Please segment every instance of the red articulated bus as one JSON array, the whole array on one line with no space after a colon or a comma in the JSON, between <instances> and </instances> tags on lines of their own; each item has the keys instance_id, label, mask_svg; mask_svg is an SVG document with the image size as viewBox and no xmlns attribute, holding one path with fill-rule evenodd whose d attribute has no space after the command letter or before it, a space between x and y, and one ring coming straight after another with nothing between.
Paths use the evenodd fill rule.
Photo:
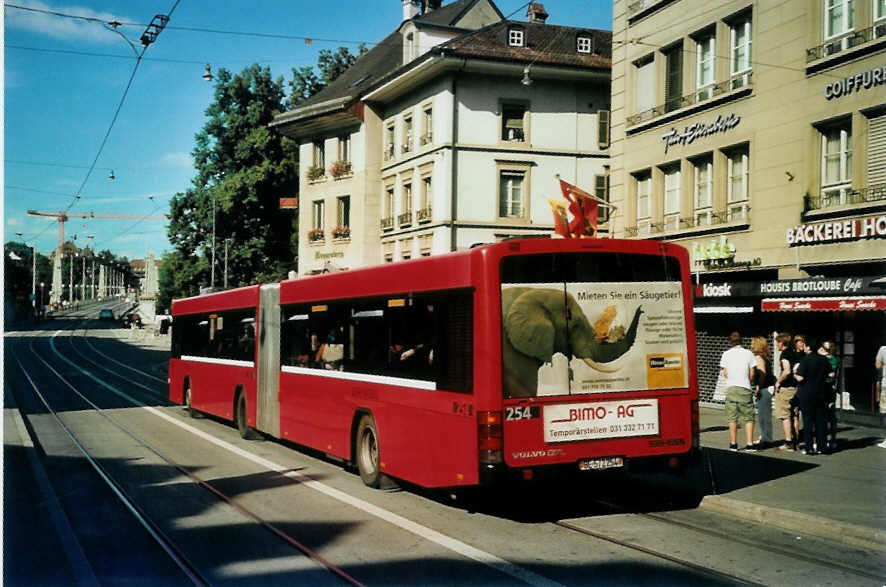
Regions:
<instances>
[{"instance_id":1,"label":"red articulated bus","mask_svg":"<svg viewBox=\"0 0 886 587\"><path fill-rule=\"evenodd\" d=\"M696 357L687 251L676 245L657 241L593 239L531 239L500 242L459 252L204 295L173 302L173 341L170 368L170 400L235 422L245 438L254 430L311 448L356 466L365 484L378 487L383 474L425 487L473 486L514 474L525 479L551 466L593 470L651 465L680 469L698 456L699 443Z\"/></svg>"}]
</instances>

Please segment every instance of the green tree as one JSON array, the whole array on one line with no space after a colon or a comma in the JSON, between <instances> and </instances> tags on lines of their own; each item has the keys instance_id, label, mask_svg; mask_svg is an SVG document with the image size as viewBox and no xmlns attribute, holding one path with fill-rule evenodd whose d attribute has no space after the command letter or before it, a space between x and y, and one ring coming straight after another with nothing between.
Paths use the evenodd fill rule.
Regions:
<instances>
[{"instance_id":1,"label":"green tree","mask_svg":"<svg viewBox=\"0 0 886 587\"><path fill-rule=\"evenodd\" d=\"M30 298L32 291L32 250L30 246L20 242L10 241L4 245L4 295L5 307L4 318L7 323L31 317L33 308ZM51 281L51 267L49 258L36 251L36 271L35 290L36 300L39 304L41 292L40 283L44 283L44 294L48 298Z\"/></svg>"},{"instance_id":2,"label":"green tree","mask_svg":"<svg viewBox=\"0 0 886 587\"><path fill-rule=\"evenodd\" d=\"M318 62L319 76L313 67L307 66L292 69L293 78L287 83L290 87L290 94L286 104L290 109L295 108L320 91L337 78L355 63L357 59L367 51L366 44L360 43L357 54L351 53L347 47L340 47L334 52L327 49L321 50L318 55Z\"/></svg>"},{"instance_id":3,"label":"green tree","mask_svg":"<svg viewBox=\"0 0 886 587\"><path fill-rule=\"evenodd\" d=\"M283 78L272 79L270 71L255 64L235 75L224 69L219 70L216 77L214 100L205 110L207 119L202 130L196 135L192 154L197 172L189 189L174 196L170 203L169 238L176 250L162 259L160 279L161 300L196 294L200 285L210 285L213 224L215 219L215 285L222 285L225 243L228 244L228 283L234 286L281 279L295 267L295 256L290 246L291 219L279 211L279 198L297 193L296 145L290 139L271 132L267 126L284 107Z\"/></svg>"}]
</instances>

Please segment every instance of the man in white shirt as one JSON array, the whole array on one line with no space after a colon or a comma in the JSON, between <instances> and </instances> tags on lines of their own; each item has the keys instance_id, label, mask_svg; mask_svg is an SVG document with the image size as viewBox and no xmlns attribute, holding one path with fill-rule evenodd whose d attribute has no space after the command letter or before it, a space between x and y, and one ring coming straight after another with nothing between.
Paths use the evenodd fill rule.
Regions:
<instances>
[{"instance_id":1,"label":"man in white shirt","mask_svg":"<svg viewBox=\"0 0 886 587\"><path fill-rule=\"evenodd\" d=\"M737 429L739 421L743 422L746 436L746 446L741 450L746 451L753 451L757 449L753 442L753 433L755 417L753 395L751 384L755 365L755 358L751 351L742 347L741 335L737 332L733 332L729 338L730 349L724 352L720 362L721 372L726 384L725 401L726 415L729 427L730 443L729 450L738 450L737 443Z\"/></svg>"}]
</instances>

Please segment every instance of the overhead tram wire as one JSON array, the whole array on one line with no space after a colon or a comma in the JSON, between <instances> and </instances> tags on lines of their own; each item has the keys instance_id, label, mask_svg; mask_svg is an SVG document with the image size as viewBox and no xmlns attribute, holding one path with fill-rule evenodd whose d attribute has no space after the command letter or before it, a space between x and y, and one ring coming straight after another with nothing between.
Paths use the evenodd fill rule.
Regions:
<instances>
[{"instance_id":1,"label":"overhead tram wire","mask_svg":"<svg viewBox=\"0 0 886 587\"><path fill-rule=\"evenodd\" d=\"M116 108L110 124L101 142L98 150L82 182L64 212L69 212L81 198L81 194L94 170L111 133L130 89L135 76L141 63L142 58L147 50L156 39L156 35L152 40L144 41L148 31L153 25L153 20L142 36L143 48L139 54L129 39L114 29L110 29L121 35L138 55L127 84ZM76 18L92 22L100 23L105 29L109 28L103 20L93 17L75 16L47 11L27 8L16 5L6 4L7 7L46 13L61 17ZM165 16L167 23L181 0L175 0L173 6ZM33 238L34 242L52 226L48 225ZM156 34L163 30L164 24Z\"/></svg>"}]
</instances>

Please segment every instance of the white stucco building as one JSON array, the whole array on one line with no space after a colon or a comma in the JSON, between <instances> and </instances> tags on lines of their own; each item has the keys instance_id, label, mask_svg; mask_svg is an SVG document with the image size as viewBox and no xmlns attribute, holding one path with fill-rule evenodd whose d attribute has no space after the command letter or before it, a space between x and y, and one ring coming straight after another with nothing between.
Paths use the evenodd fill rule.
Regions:
<instances>
[{"instance_id":1,"label":"white stucco building","mask_svg":"<svg viewBox=\"0 0 886 587\"><path fill-rule=\"evenodd\" d=\"M299 275L317 273L329 267L347 268L434 254L515 236L548 235L554 227L548 198L561 198L556 176L607 197L611 33L549 24L542 4L530 3L526 21L506 20L490 0L460 0L444 6L431 0L422 3L404 0L401 26L362 57L348 71L299 108L279 115L271 126L300 142Z\"/></svg>"}]
</instances>

